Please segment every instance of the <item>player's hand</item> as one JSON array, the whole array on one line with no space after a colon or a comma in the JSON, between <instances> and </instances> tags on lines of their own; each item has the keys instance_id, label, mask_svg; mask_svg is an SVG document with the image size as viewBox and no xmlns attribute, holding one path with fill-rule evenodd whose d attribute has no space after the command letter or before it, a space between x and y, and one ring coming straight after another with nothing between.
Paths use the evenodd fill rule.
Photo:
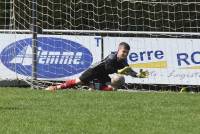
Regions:
<instances>
[{"instance_id":1,"label":"player's hand","mask_svg":"<svg viewBox=\"0 0 200 134\"><path fill-rule=\"evenodd\" d=\"M122 69L118 70L118 72L116 73L124 75L130 75L128 74L132 71L131 67L127 66Z\"/></svg>"},{"instance_id":2,"label":"player's hand","mask_svg":"<svg viewBox=\"0 0 200 134\"><path fill-rule=\"evenodd\" d=\"M143 69L140 69L140 71L137 75L138 78L148 78L149 74L150 73L146 70L147 71L143 71Z\"/></svg>"}]
</instances>

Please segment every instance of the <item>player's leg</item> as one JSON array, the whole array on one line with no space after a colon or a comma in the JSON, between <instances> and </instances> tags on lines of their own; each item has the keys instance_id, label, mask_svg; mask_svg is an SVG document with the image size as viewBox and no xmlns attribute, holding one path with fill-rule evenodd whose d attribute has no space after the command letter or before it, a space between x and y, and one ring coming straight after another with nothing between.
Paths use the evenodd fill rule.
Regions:
<instances>
[{"instance_id":1,"label":"player's leg","mask_svg":"<svg viewBox=\"0 0 200 134\"><path fill-rule=\"evenodd\" d=\"M85 84L90 82L88 81L91 81L95 76L95 75L91 69L89 69L85 71L79 78L67 80L63 83L55 86L51 86L46 89L47 90L52 90L65 89L72 88L77 85L80 84Z\"/></svg>"},{"instance_id":2,"label":"player's leg","mask_svg":"<svg viewBox=\"0 0 200 134\"><path fill-rule=\"evenodd\" d=\"M59 85L57 85L57 89L63 89L72 88L77 85L82 83L82 81L78 78L74 79L71 79L67 80L63 83Z\"/></svg>"},{"instance_id":3,"label":"player's leg","mask_svg":"<svg viewBox=\"0 0 200 134\"><path fill-rule=\"evenodd\" d=\"M99 75L98 79L100 82L101 83L100 90L105 91L113 91L113 87L111 85L111 78L107 75Z\"/></svg>"},{"instance_id":4,"label":"player's leg","mask_svg":"<svg viewBox=\"0 0 200 134\"><path fill-rule=\"evenodd\" d=\"M44 90L47 90L53 91L56 90L65 89L72 88L76 85L82 83L80 79L78 78L74 79L71 79L67 80L61 84L53 86L49 86L49 87Z\"/></svg>"},{"instance_id":5,"label":"player's leg","mask_svg":"<svg viewBox=\"0 0 200 134\"><path fill-rule=\"evenodd\" d=\"M100 88L100 90L105 91L113 91L113 87L109 84L110 85L104 84L106 85L102 85Z\"/></svg>"}]
</instances>

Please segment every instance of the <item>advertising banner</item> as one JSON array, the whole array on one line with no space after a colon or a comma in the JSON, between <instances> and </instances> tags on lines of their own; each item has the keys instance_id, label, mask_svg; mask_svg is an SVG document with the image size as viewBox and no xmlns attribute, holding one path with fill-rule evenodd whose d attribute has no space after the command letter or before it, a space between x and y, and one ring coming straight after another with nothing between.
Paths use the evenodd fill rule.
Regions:
<instances>
[{"instance_id":1,"label":"advertising banner","mask_svg":"<svg viewBox=\"0 0 200 134\"><path fill-rule=\"evenodd\" d=\"M200 40L198 39L165 38L145 38L123 37L103 37L104 47L104 57L114 51L117 51L118 44L121 42L126 42L130 45L131 49L128 56L128 62L133 69L138 72L140 69L147 70L150 72L149 78L133 78L129 76L126 77L126 82L131 83L154 84L170 84L193 85L200 85ZM37 75L38 79L47 80L63 80L80 76L83 71L93 64L101 60L102 51L101 42L101 37L97 36L80 36L58 35L38 35L37 42ZM21 79L31 78L32 70L32 34L0 34L0 79L10 79L23 78Z\"/></svg>"},{"instance_id":2,"label":"advertising banner","mask_svg":"<svg viewBox=\"0 0 200 134\"><path fill-rule=\"evenodd\" d=\"M37 42L37 68L36 66L37 74L37 78L45 80L64 80L68 78L75 77L79 76L84 70L94 63L101 60L101 52L100 37L92 36L80 36L58 35L38 35ZM32 35L28 34L0 34L0 79L10 79L23 78L23 79L31 77L32 71Z\"/></svg>"},{"instance_id":3,"label":"advertising banner","mask_svg":"<svg viewBox=\"0 0 200 134\"><path fill-rule=\"evenodd\" d=\"M135 71L139 72L139 69L148 70L150 74L149 78L140 79L138 78L126 77L126 82L132 83L155 84L170 84L193 85L200 85L200 39L192 39L170 38L145 38L123 37L104 37L104 56L106 56L113 51L117 51L118 45L121 42L125 42L129 44L131 48L128 57L128 62Z\"/></svg>"}]
</instances>

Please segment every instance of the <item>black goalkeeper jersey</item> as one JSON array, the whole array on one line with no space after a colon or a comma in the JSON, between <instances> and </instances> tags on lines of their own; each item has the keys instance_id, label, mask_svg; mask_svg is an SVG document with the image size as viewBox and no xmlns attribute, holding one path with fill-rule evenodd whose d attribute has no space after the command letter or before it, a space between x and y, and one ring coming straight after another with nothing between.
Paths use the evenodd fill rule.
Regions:
<instances>
[{"instance_id":1,"label":"black goalkeeper jersey","mask_svg":"<svg viewBox=\"0 0 200 134\"><path fill-rule=\"evenodd\" d=\"M102 61L95 64L91 67L90 67L94 72L94 73L102 75L106 75L110 74L117 73L118 70L124 68L125 66L129 66L127 62L127 59L122 60L118 60L117 57L117 52L113 52L115 53L112 53L109 55L104 59Z\"/></svg>"}]
</instances>

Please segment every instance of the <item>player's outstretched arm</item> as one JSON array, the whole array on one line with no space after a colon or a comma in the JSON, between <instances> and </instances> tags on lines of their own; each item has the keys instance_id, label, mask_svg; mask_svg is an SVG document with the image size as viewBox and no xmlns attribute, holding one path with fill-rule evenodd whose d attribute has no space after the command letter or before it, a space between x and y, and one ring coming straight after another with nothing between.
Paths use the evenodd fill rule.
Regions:
<instances>
[{"instance_id":1,"label":"player's outstretched arm","mask_svg":"<svg viewBox=\"0 0 200 134\"><path fill-rule=\"evenodd\" d=\"M118 70L118 72L116 73L124 75L129 75L133 77L137 77L137 73L135 71L134 72L130 66L127 66L122 69Z\"/></svg>"},{"instance_id":2,"label":"player's outstretched arm","mask_svg":"<svg viewBox=\"0 0 200 134\"><path fill-rule=\"evenodd\" d=\"M126 75L130 75L128 74L132 71L131 67L127 66L117 71L118 74Z\"/></svg>"},{"instance_id":3,"label":"player's outstretched arm","mask_svg":"<svg viewBox=\"0 0 200 134\"><path fill-rule=\"evenodd\" d=\"M129 75L133 77L143 78L147 78L149 76L149 72L147 70L143 71L143 69L140 69L139 73L136 73L135 70L134 72L130 66L127 66L122 69L118 70L118 72L116 73L124 75Z\"/></svg>"}]
</instances>

